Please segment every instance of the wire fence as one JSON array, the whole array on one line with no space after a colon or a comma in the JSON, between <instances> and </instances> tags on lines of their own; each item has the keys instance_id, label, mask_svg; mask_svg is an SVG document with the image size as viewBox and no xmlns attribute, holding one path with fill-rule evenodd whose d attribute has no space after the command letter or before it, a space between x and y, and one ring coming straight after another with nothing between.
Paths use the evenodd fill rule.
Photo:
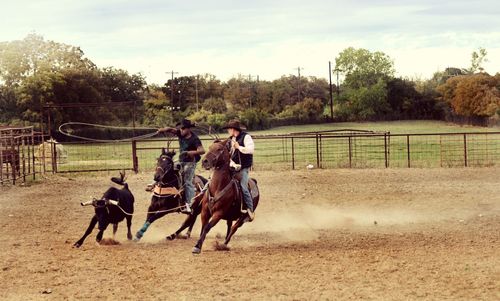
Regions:
<instances>
[{"instance_id":1,"label":"wire fence","mask_svg":"<svg viewBox=\"0 0 500 301\"><path fill-rule=\"evenodd\" d=\"M32 127L10 127L8 128L0 128L0 184L3 185L9 183L15 184L20 182L25 183L29 178L36 179L36 175L41 173L44 163L36 159L37 151L36 144L43 141L43 137L40 133L36 133Z\"/></svg>"},{"instance_id":2,"label":"wire fence","mask_svg":"<svg viewBox=\"0 0 500 301\"><path fill-rule=\"evenodd\" d=\"M362 132L352 133L315 133L301 135L255 136L254 170L284 170L310 168L410 168L465 167L481 167L498 166L500 162L500 132L405 134L375 133ZM119 170L150 171L154 169L162 148L167 146L166 139L148 139L129 142L99 143L80 142L76 143L52 143L50 157L46 161L45 170L55 172L79 172ZM213 139L205 138L201 141L207 150ZM173 143L170 149L176 150L177 143Z\"/></svg>"}]
</instances>

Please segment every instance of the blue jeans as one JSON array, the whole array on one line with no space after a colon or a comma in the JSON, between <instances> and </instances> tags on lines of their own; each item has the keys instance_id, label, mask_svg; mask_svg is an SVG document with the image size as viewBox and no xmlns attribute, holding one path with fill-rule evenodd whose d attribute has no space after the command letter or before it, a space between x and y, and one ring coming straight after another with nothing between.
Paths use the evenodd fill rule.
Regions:
<instances>
[{"instance_id":1,"label":"blue jeans","mask_svg":"<svg viewBox=\"0 0 500 301\"><path fill-rule=\"evenodd\" d=\"M241 177L240 182L244 199L244 201L247 207L247 209L253 211L253 201L250 192L248 188L249 174L249 168L244 168L239 171L239 176Z\"/></svg>"},{"instance_id":2,"label":"blue jeans","mask_svg":"<svg viewBox=\"0 0 500 301\"><path fill-rule=\"evenodd\" d=\"M192 199L195 195L195 188L193 184L193 180L195 175L196 163L197 162L182 162L181 165L182 165L183 175L184 191L185 201L190 204Z\"/></svg>"}]
</instances>

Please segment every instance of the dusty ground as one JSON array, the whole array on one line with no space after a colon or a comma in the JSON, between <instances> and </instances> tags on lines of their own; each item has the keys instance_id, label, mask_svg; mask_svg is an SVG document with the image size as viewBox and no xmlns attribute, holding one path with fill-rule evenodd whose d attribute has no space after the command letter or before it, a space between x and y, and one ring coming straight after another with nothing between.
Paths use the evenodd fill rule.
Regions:
<instances>
[{"instance_id":1,"label":"dusty ground","mask_svg":"<svg viewBox=\"0 0 500 301\"><path fill-rule=\"evenodd\" d=\"M152 225L141 243L128 242L125 237L125 223L120 224L117 238L122 244L113 246L99 246L94 241L95 231L80 249L72 249L72 245L85 231L93 209L80 207L79 202L102 194L109 184L108 176L77 176L53 177L27 187L0 187L0 276L0 299L5 300L167 300L227 299L232 300L360 300L500 300L500 168L462 169L319 170L286 172L253 172L260 184L262 196L255 222L246 225L235 235L229 252L215 251L213 245L217 235L225 234L225 224L219 224L209 235L201 255L195 256L190 253L200 230L198 222L192 239L167 242L163 238L176 229L184 217L177 214L168 216ZM129 183L136 197L136 216L133 222L133 233L143 224L149 198L143 187L150 179L150 174L129 175ZM104 237L112 235L109 228Z\"/></svg>"}]
</instances>

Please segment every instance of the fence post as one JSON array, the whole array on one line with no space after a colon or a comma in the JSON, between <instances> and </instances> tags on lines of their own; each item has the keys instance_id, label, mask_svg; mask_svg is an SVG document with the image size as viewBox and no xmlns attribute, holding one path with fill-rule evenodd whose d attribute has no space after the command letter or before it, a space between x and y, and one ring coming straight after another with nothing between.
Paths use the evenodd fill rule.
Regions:
<instances>
[{"instance_id":1,"label":"fence post","mask_svg":"<svg viewBox=\"0 0 500 301\"><path fill-rule=\"evenodd\" d=\"M10 160L12 176L13 176L12 180L13 185L17 184L16 183L17 175L17 163L16 159L17 156L15 148L15 143L14 139L11 139L11 150L10 155L11 159Z\"/></svg>"},{"instance_id":2,"label":"fence post","mask_svg":"<svg viewBox=\"0 0 500 301\"><path fill-rule=\"evenodd\" d=\"M349 136L348 139L348 148L349 164L349 168L352 168L352 147L351 136Z\"/></svg>"},{"instance_id":3,"label":"fence post","mask_svg":"<svg viewBox=\"0 0 500 301\"><path fill-rule=\"evenodd\" d=\"M135 173L138 173L138 162L137 153L136 140L132 140L132 155L133 165L133 169Z\"/></svg>"},{"instance_id":4,"label":"fence post","mask_svg":"<svg viewBox=\"0 0 500 301\"><path fill-rule=\"evenodd\" d=\"M408 168L410 168L410 135L407 135L407 156L408 164Z\"/></svg>"},{"instance_id":5,"label":"fence post","mask_svg":"<svg viewBox=\"0 0 500 301\"><path fill-rule=\"evenodd\" d=\"M4 140L0 138L0 179L3 186L3 156L4 158L3 149L3 144Z\"/></svg>"},{"instance_id":6,"label":"fence post","mask_svg":"<svg viewBox=\"0 0 500 301\"><path fill-rule=\"evenodd\" d=\"M316 134L316 154L317 168L320 168L319 150L319 136L320 135Z\"/></svg>"},{"instance_id":7,"label":"fence post","mask_svg":"<svg viewBox=\"0 0 500 301\"><path fill-rule=\"evenodd\" d=\"M52 174L57 173L57 153L56 142L51 142L52 154Z\"/></svg>"},{"instance_id":8,"label":"fence post","mask_svg":"<svg viewBox=\"0 0 500 301\"><path fill-rule=\"evenodd\" d=\"M464 143L464 162L466 168L468 166L467 159L467 143L466 134L463 135Z\"/></svg>"},{"instance_id":9,"label":"fence post","mask_svg":"<svg viewBox=\"0 0 500 301\"><path fill-rule=\"evenodd\" d=\"M291 141L292 155L292 170L296 169L295 168L295 160L294 145L294 137L291 137Z\"/></svg>"},{"instance_id":10,"label":"fence post","mask_svg":"<svg viewBox=\"0 0 500 301\"><path fill-rule=\"evenodd\" d=\"M387 142L387 135L388 134L384 133L384 149L385 163L385 167L388 168L388 159Z\"/></svg>"}]
</instances>

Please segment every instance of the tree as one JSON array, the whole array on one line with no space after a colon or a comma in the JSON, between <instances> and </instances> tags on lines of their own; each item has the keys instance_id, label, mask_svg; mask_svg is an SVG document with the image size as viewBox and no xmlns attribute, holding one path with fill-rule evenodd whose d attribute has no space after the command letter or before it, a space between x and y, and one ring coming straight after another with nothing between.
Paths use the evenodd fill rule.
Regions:
<instances>
[{"instance_id":1,"label":"tree","mask_svg":"<svg viewBox=\"0 0 500 301\"><path fill-rule=\"evenodd\" d=\"M443 100L447 101L451 106L455 113L465 116L490 116L494 115L500 106L500 92L498 88L500 83L498 78L482 73L478 74L459 76L448 79L445 84L441 85L437 88L438 92L442 95Z\"/></svg>"},{"instance_id":2,"label":"tree","mask_svg":"<svg viewBox=\"0 0 500 301\"><path fill-rule=\"evenodd\" d=\"M393 61L387 55L382 52L371 52L365 49L357 49L350 47L343 50L336 59L336 68L342 71L345 75L344 86L345 86L351 89L358 89L362 87L368 87L377 83L381 79L393 77L395 70L394 71Z\"/></svg>"},{"instance_id":3,"label":"tree","mask_svg":"<svg viewBox=\"0 0 500 301\"><path fill-rule=\"evenodd\" d=\"M96 68L95 64L84 56L83 51L78 47L50 41L45 41L42 36L35 34L29 34L25 39L8 42L0 42L0 77L8 86L21 84L27 77L40 73L55 72L67 68L78 68L89 69Z\"/></svg>"},{"instance_id":4,"label":"tree","mask_svg":"<svg viewBox=\"0 0 500 301\"><path fill-rule=\"evenodd\" d=\"M227 111L227 107L225 101L221 98L209 98L204 101L204 102L202 106L203 109L211 113L223 113Z\"/></svg>"},{"instance_id":5,"label":"tree","mask_svg":"<svg viewBox=\"0 0 500 301\"><path fill-rule=\"evenodd\" d=\"M478 70L483 73L483 66L482 68L483 63L488 61L486 57L487 55L487 51L483 48L479 48L478 51L479 52L473 51L471 59L471 66L468 71L472 74L476 72Z\"/></svg>"},{"instance_id":6,"label":"tree","mask_svg":"<svg viewBox=\"0 0 500 301\"><path fill-rule=\"evenodd\" d=\"M352 89L345 93L340 100L340 104L336 113L339 118L345 120L361 121L383 119L391 115L391 107L387 101L387 91L386 82L380 78L377 83L368 87L362 87L358 89Z\"/></svg>"}]
</instances>

